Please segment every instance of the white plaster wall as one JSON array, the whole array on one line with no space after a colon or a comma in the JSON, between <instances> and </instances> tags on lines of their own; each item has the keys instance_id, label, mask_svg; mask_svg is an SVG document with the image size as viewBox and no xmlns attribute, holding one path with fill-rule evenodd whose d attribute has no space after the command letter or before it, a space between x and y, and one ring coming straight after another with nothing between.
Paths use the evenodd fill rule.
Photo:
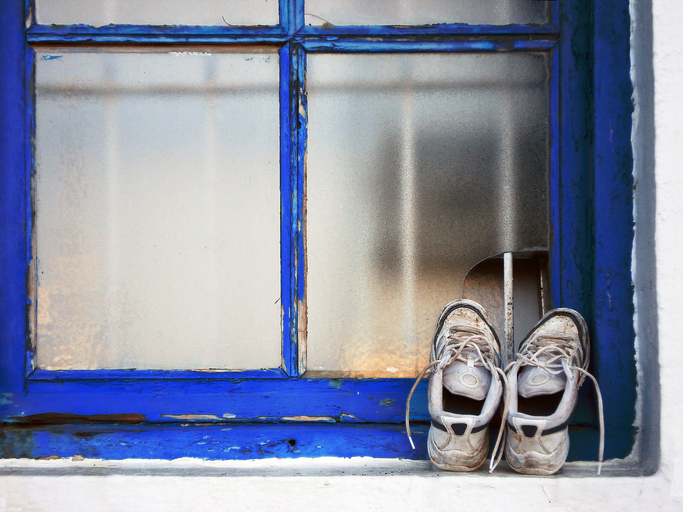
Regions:
<instances>
[{"instance_id":1,"label":"white plaster wall","mask_svg":"<svg viewBox=\"0 0 683 512\"><path fill-rule=\"evenodd\" d=\"M481 510L537 510L561 508L567 510L683 510L683 330L679 324L683 318L683 166L683 48L680 29L683 25L683 3L679 0L651 0L653 19L653 58L650 63L648 49L638 51L645 39L650 0L632 0L635 23L634 53L637 113L645 118L654 111L654 125L636 121L635 148L636 171L639 187L648 187L636 192L637 241L634 252L637 314L636 327L640 352L641 441L638 455L656 463L657 472L647 477L594 476L592 467L573 465L562 477L528 478L502 472L492 475L449 475L435 478L423 463L360 460L350 461L249 461L238 463L174 462L118 462L122 474L103 476L79 474L53 477L41 468L63 474L65 467L104 467L113 463L58 461L3 462L7 466L39 471L33 475L0 477L0 510L84 510L193 510L210 509L251 510L447 510L466 508ZM652 84L646 70L651 63L654 70L654 104L650 103ZM149 469L169 468L165 476L154 475ZM193 476L206 469L215 476ZM287 476L304 471L308 476ZM654 238L655 252L648 250ZM652 127L656 134L653 150Z\"/></svg>"},{"instance_id":2,"label":"white plaster wall","mask_svg":"<svg viewBox=\"0 0 683 512\"><path fill-rule=\"evenodd\" d=\"M661 478L672 483L672 493L683 494L683 342L681 325L683 297L683 266L680 260L683 249L683 120L683 52L677 37L683 24L683 3L675 0L654 0L653 13L654 26L653 37L653 58L655 82L655 127L656 131L655 154L655 178L657 199L656 216L656 258L657 276L659 349L662 415L661 436Z\"/></svg>"}]
</instances>

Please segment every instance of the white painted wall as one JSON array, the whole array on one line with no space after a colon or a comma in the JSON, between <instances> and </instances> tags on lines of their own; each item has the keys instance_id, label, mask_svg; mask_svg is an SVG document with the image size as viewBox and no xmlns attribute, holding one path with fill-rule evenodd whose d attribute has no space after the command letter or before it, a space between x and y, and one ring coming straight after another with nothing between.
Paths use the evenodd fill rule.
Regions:
<instances>
[{"instance_id":1,"label":"white painted wall","mask_svg":"<svg viewBox=\"0 0 683 512\"><path fill-rule=\"evenodd\" d=\"M577 464L568 467L562 476L547 478L522 477L508 473L434 476L427 463L400 461L347 460L214 462L190 461L163 462L27 461L5 461L2 465L15 468L23 474L0 477L0 510L69 510L193 510L210 509L251 510L447 510L466 508L473 510L538 510L557 507L567 510L683 510L683 342L679 323L683 317L683 263L680 255L683 249L683 59L680 28L683 24L683 3L679 0L631 0L634 17L633 59L636 89L635 156L637 231L635 249L636 320L641 378L639 385L641 436L637 454L657 472L647 477L594 476L594 466ZM104 476L83 474L83 467L95 472L110 465L119 468L119 474ZM650 1L653 21L653 57L648 50ZM654 68L654 85L647 68Z\"/></svg>"},{"instance_id":2,"label":"white painted wall","mask_svg":"<svg viewBox=\"0 0 683 512\"><path fill-rule=\"evenodd\" d=\"M653 59L655 79L655 174L657 201L656 214L656 252L659 349L662 415L661 436L662 455L660 472L657 476L667 482L672 482L671 494L683 495L683 384L683 345L681 341L681 305L683 301L683 266L680 260L683 249L683 170L683 99L681 95L683 88L683 55L680 44L676 40L683 22L683 3L675 0L655 0L653 11L654 26L653 49Z\"/></svg>"}]
</instances>

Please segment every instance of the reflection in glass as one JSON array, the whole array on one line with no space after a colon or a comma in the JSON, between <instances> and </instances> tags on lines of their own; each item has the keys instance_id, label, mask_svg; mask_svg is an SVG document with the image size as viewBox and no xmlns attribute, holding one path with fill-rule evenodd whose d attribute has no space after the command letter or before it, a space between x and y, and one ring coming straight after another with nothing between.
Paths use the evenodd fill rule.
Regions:
<instances>
[{"instance_id":1,"label":"reflection in glass","mask_svg":"<svg viewBox=\"0 0 683 512\"><path fill-rule=\"evenodd\" d=\"M280 332L278 59L276 53L201 53L159 52L127 53L45 50L36 55L36 121L35 232L37 285L36 332L38 367L48 369L135 368L142 369L248 369L280 366L281 350Z\"/></svg>"},{"instance_id":2,"label":"reflection in glass","mask_svg":"<svg viewBox=\"0 0 683 512\"><path fill-rule=\"evenodd\" d=\"M541 24L549 22L550 1L528 0L386 0L369 2L364 0L348 0L341 2L337 0L306 0L306 9L305 24L317 26L374 25L425 25L450 23L496 25L519 24Z\"/></svg>"},{"instance_id":3,"label":"reflection in glass","mask_svg":"<svg viewBox=\"0 0 683 512\"><path fill-rule=\"evenodd\" d=\"M368 377L410 377L426 364L436 319L445 303L461 297L463 280L469 269L482 259L501 252L548 248L548 62L545 54L498 53L494 54L334 54L321 54L308 56L309 151L307 162L307 362L309 371Z\"/></svg>"}]
</instances>

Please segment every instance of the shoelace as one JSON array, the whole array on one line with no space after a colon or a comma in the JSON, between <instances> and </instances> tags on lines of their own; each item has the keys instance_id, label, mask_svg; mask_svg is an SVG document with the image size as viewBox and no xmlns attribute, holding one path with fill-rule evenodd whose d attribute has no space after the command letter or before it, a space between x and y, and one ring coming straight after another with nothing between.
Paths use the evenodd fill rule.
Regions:
<instances>
[{"instance_id":1,"label":"shoelace","mask_svg":"<svg viewBox=\"0 0 683 512\"><path fill-rule=\"evenodd\" d=\"M518 353L517 360L509 364L505 370L506 374L515 366L525 366L529 365L538 367L553 375L558 375L565 373L569 378L573 378L571 371L576 370L580 376L576 386L580 388L586 376L590 378L594 385L598 402L599 423L600 429L599 454L598 477L601 473L604 451L604 420L602 395L597 380L586 369L572 363L583 360L586 367L589 359L584 357L582 346L574 342L573 338L559 334L540 336L527 344L522 352Z\"/></svg>"},{"instance_id":2,"label":"shoelace","mask_svg":"<svg viewBox=\"0 0 683 512\"><path fill-rule=\"evenodd\" d=\"M410 430L410 401L419 383L429 370L436 368L435 372L441 370L456 360L468 363L467 355L473 351L477 354L473 361L475 366L485 366L494 375L499 375L503 382L505 392L503 418L500 430L494 448L491 460L489 472L494 470L502 458L503 450L501 449L496 461L496 455L502 443L510 400L507 377L503 371L498 365L500 360L500 354L489 338L480 331L467 326L454 326L446 334L442 334L434 345L432 357L436 357L436 353L442 352L441 357L427 364L418 376L407 397L405 420L407 436L413 449L415 449Z\"/></svg>"},{"instance_id":3,"label":"shoelace","mask_svg":"<svg viewBox=\"0 0 683 512\"><path fill-rule=\"evenodd\" d=\"M588 358L584 358L583 349L580 344L576 343L574 338L560 334L546 334L529 341L525 346L523 351L517 354L517 360L507 366L510 368L520 361L525 365L530 365L539 367L551 374L558 375L562 373L562 366L557 364L562 360L571 361L573 360L578 361L585 360L584 366L588 366ZM583 374L577 386L582 386L585 375Z\"/></svg>"}]
</instances>

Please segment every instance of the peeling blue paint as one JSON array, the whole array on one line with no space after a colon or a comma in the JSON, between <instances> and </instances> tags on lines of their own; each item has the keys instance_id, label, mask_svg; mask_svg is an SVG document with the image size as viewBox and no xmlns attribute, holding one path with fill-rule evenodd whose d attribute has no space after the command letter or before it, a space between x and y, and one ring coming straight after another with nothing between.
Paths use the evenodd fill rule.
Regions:
<instances>
[{"instance_id":1,"label":"peeling blue paint","mask_svg":"<svg viewBox=\"0 0 683 512\"><path fill-rule=\"evenodd\" d=\"M330 386L337 389L342 389L343 381L342 379L329 379L328 381Z\"/></svg>"},{"instance_id":2,"label":"peeling blue paint","mask_svg":"<svg viewBox=\"0 0 683 512\"><path fill-rule=\"evenodd\" d=\"M293 171L296 167L298 146L294 135L297 112L293 97L297 75L295 57L292 44L288 43L279 50L280 65L280 129L281 173L280 177L281 199L281 257L282 273L281 286L283 329L282 334L284 371L290 376L295 377L299 376L298 331L298 311L296 268L297 240L295 229L298 214L295 199L291 192L296 186L296 175Z\"/></svg>"},{"instance_id":3,"label":"peeling blue paint","mask_svg":"<svg viewBox=\"0 0 683 512\"><path fill-rule=\"evenodd\" d=\"M396 38L386 37L381 40L371 39L328 37L322 38L311 38L303 39L301 43L307 51L312 52L318 51L323 52L342 52L346 53L355 52L441 52L474 51L488 52L499 51L544 51L553 48L557 43L556 39L536 40L497 40L493 39L485 40L455 40L443 39L432 41L408 40L404 38Z\"/></svg>"},{"instance_id":4,"label":"peeling blue paint","mask_svg":"<svg viewBox=\"0 0 683 512\"><path fill-rule=\"evenodd\" d=\"M343 414L356 416L370 422L401 423L405 410L405 399L412 384L411 379L386 379L370 380L342 379L338 388L330 387L326 379L285 378L280 380L268 379L143 379L139 380L107 378L107 372L100 372L100 379L56 380L28 381L26 395L22 392L7 394L8 402L5 407L4 420L12 422L21 421L28 416L57 412L93 416L143 412L148 421L157 422L177 421L167 415L191 414L221 417L226 411L243 421L255 420L276 421L281 417L320 416L339 418ZM412 414L416 421L429 419L426 407L426 381L417 388L413 401Z\"/></svg>"},{"instance_id":5,"label":"peeling blue paint","mask_svg":"<svg viewBox=\"0 0 683 512\"><path fill-rule=\"evenodd\" d=\"M152 425L146 427L119 425L75 425L46 427L27 430L13 427L5 428L1 435L0 454L4 457L19 457L32 458L52 456L69 457L79 455L89 458L103 458L115 460L133 458L172 459L182 452L183 456L207 459L245 459L337 456L350 457L357 456L426 459L426 428L418 424L413 435L417 450L412 450L405 437L405 430L398 426L316 424L257 425L244 424L225 429L202 425L184 427L169 425L164 426Z\"/></svg>"},{"instance_id":6,"label":"peeling blue paint","mask_svg":"<svg viewBox=\"0 0 683 512\"><path fill-rule=\"evenodd\" d=\"M429 424L413 424L412 435L417 449L412 449L406 439L405 429L401 425L325 424L285 424L240 424L227 428L203 424L183 426L169 424L165 425L58 425L35 428L5 427L0 434L0 457L7 458L71 457L78 455L88 458L101 458L115 460L132 458L171 459L181 456L213 460L235 460L269 458L314 457L322 456L395 458L427 460L427 435ZM568 460L583 460L594 456L595 437L590 427L571 427L572 443ZM492 431L491 435L494 442L497 431Z\"/></svg>"}]
</instances>

